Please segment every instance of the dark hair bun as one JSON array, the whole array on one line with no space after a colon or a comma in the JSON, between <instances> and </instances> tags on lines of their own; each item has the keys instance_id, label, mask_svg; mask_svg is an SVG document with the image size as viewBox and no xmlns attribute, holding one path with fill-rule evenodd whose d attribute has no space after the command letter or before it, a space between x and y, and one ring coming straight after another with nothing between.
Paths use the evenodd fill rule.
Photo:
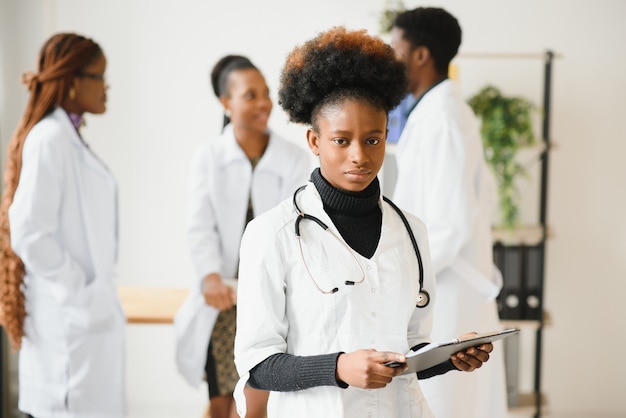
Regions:
<instances>
[{"instance_id":1,"label":"dark hair bun","mask_svg":"<svg viewBox=\"0 0 626 418\"><path fill-rule=\"evenodd\" d=\"M212 69L210 76L212 88L217 98L226 93L226 85L230 71L250 68L257 69L248 58L240 55L226 55L217 62Z\"/></svg>"}]
</instances>

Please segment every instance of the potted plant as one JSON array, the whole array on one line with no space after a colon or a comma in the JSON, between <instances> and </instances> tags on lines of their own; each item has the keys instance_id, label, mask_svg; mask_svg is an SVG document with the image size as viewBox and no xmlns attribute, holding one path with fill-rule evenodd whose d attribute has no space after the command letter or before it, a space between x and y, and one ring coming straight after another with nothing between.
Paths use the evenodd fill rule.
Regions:
<instances>
[{"instance_id":1,"label":"potted plant","mask_svg":"<svg viewBox=\"0 0 626 418\"><path fill-rule=\"evenodd\" d=\"M393 27L396 16L402 12L406 11L406 7L401 0L386 0L386 8L380 13L379 18L379 26L380 33L384 35L390 33Z\"/></svg>"},{"instance_id":2,"label":"potted plant","mask_svg":"<svg viewBox=\"0 0 626 418\"><path fill-rule=\"evenodd\" d=\"M516 160L516 155L520 148L533 144L536 140L532 123L532 113L536 108L531 102L521 97L506 97L494 86L488 85L468 100L469 105L481 120L481 133L486 159L495 174L498 186L498 197L502 226L511 230L517 225L519 218L519 193L516 187L515 182L518 177L526 174L525 167Z\"/></svg>"}]
</instances>

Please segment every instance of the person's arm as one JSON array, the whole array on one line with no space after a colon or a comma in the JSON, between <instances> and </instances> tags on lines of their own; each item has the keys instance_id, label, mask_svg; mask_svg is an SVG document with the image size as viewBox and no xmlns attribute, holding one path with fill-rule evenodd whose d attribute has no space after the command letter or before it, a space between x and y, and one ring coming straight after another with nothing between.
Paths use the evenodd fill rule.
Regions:
<instances>
[{"instance_id":1,"label":"person's arm","mask_svg":"<svg viewBox=\"0 0 626 418\"><path fill-rule=\"evenodd\" d=\"M314 356L296 356L285 353L278 353L271 356L254 367L250 372L250 377L248 383L252 388L276 391L297 391L319 386L335 386L345 388L349 386L345 383L340 381L336 378L336 370L337 358L341 353L336 353Z\"/></svg>"},{"instance_id":2,"label":"person's arm","mask_svg":"<svg viewBox=\"0 0 626 418\"><path fill-rule=\"evenodd\" d=\"M227 309L232 306L234 299L234 291L222 282L220 274L222 259L220 247L220 238L216 222L216 218L211 191L212 174L210 164L209 148L204 144L195 154L191 163L189 177L187 226L188 232L188 239L191 256L199 287L204 296L207 303L219 309Z\"/></svg>"},{"instance_id":3,"label":"person's arm","mask_svg":"<svg viewBox=\"0 0 626 418\"><path fill-rule=\"evenodd\" d=\"M272 220L263 215L249 223L242 240L238 293L237 332L235 339L235 363L242 380L249 381L254 374L253 384L268 390L296 390L307 387L325 385L345 387L345 384L362 388L381 388L404 369L384 366L386 361L405 361L403 354L363 349L348 353L325 354L302 357L289 356L287 342L290 325L287 315L286 276L288 262L282 259L289 253L283 247L292 243L293 229L284 227L280 220ZM273 378L285 372L294 374L286 384Z\"/></svg>"},{"instance_id":4,"label":"person's arm","mask_svg":"<svg viewBox=\"0 0 626 418\"><path fill-rule=\"evenodd\" d=\"M470 236L477 214L477 203L471 171L471 158L465 134L455 121L443 118L427 131L429 135L425 151L431 157L424 160L427 165L425 172L428 173L428 180L423 182L424 207L417 213L428 226L429 242L434 270L436 274L447 268L458 255Z\"/></svg>"},{"instance_id":5,"label":"person's arm","mask_svg":"<svg viewBox=\"0 0 626 418\"><path fill-rule=\"evenodd\" d=\"M62 303L74 295L87 284L86 272L61 244L57 238L60 226L60 216L66 171L69 166L67 150L55 135L35 130L36 126L25 142L23 153L19 185L9 210L9 218L11 234L11 244L14 251L23 261L28 271L38 277L53 281L63 285L53 287L57 299Z\"/></svg>"}]
</instances>

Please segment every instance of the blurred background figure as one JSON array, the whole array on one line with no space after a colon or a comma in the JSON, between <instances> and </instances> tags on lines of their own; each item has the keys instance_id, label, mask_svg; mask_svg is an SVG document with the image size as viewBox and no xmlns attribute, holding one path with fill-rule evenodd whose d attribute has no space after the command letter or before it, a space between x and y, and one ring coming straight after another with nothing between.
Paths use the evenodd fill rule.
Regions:
<instances>
[{"instance_id":1,"label":"blurred background figure","mask_svg":"<svg viewBox=\"0 0 626 418\"><path fill-rule=\"evenodd\" d=\"M117 185L111 173L82 138L80 131L85 113L100 114L106 112L106 58L99 45L90 39L71 33L60 33L51 37L42 47L38 59L38 73L24 73L23 80L30 92L28 104L9 145L0 218L0 299L3 324L14 347L19 349L19 409L36 418L52 417L123 417L125 412L124 355L124 317L113 282L118 248Z\"/></svg>"},{"instance_id":2,"label":"blurred background figure","mask_svg":"<svg viewBox=\"0 0 626 418\"><path fill-rule=\"evenodd\" d=\"M179 369L191 384L200 384L203 370L208 384L210 416L214 418L237 417L232 395L238 376L234 363L233 349L236 324L236 290L225 281L237 277L240 241L245 227L250 220L281 202L307 181L311 166L308 154L302 149L273 134L268 128L268 122L273 105L268 87L262 73L244 56L228 55L218 61L211 72L212 87L224 110L224 128L220 137L202 144L196 153L191 164L189 197L188 234L191 256L196 276L189 299L177 316L177 334L182 336L184 327L205 330L200 332L186 332L186 337L179 337ZM248 417L265 417L268 392L245 388L248 401ZM182 350L193 350L192 356L183 355ZM190 302L200 296L203 304Z\"/></svg>"},{"instance_id":3,"label":"blurred background figure","mask_svg":"<svg viewBox=\"0 0 626 418\"><path fill-rule=\"evenodd\" d=\"M461 43L461 30L457 19L443 9L422 7L399 14L395 19L391 43L406 65L410 92L415 100L405 114L407 120L398 142L396 154L398 174L393 198L401 208L420 217L427 225L437 286L437 294L432 335L434 340L447 340L470 330L489 331L501 328L495 299L503 285L500 273L493 264L491 229L491 212L496 200L495 184L484 157L478 121L447 75L450 62L456 54ZM436 418L474 417L505 417L507 413L503 350L495 350L492 358L480 373L452 373L422 382L424 392Z\"/></svg>"}]
</instances>

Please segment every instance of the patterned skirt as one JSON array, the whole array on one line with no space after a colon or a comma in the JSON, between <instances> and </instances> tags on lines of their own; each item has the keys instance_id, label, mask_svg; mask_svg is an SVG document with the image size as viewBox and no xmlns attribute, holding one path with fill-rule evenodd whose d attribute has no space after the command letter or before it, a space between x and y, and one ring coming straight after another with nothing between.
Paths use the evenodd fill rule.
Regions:
<instances>
[{"instance_id":1,"label":"patterned skirt","mask_svg":"<svg viewBox=\"0 0 626 418\"><path fill-rule=\"evenodd\" d=\"M234 361L234 343L236 327L236 305L228 310L220 312L213 329L208 349L205 369L208 386L209 398L233 394L235 386L239 378Z\"/></svg>"}]
</instances>

